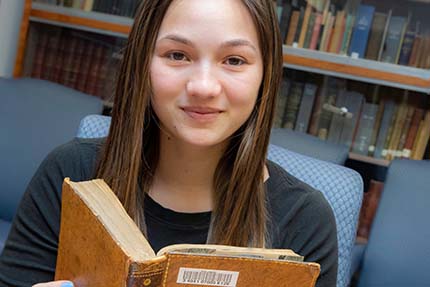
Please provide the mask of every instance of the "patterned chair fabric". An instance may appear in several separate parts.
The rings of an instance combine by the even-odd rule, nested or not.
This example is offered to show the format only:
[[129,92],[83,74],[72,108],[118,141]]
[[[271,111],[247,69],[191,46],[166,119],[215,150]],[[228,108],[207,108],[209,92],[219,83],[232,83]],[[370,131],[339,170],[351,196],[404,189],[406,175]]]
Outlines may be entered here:
[[97,115],[89,115],[82,119],[79,126],[78,131],[77,138],[97,138],[106,137],[108,134],[111,121],[111,117],[107,116]]
[[[319,160],[290,151],[275,145],[269,145],[269,151],[268,158],[281,166],[294,176],[322,192],[330,204],[334,211],[337,226],[339,250],[339,263],[337,283],[337,287],[345,287],[349,282],[349,275],[352,250],[355,240],[358,217],[362,199],[363,191],[363,183],[360,175],[355,171],[339,165]],[[110,121],[110,117],[95,115],[90,115],[82,120],[78,133],[78,137],[87,138],[103,137],[108,134]]]
[[355,242],[357,223],[363,195],[363,184],[361,176],[356,172],[345,167],[299,154],[274,145],[269,146],[268,158],[281,166],[294,176],[318,190],[322,192],[334,211],[337,227],[339,266],[338,270],[337,287],[345,287],[349,283],[352,254],[352,250]]

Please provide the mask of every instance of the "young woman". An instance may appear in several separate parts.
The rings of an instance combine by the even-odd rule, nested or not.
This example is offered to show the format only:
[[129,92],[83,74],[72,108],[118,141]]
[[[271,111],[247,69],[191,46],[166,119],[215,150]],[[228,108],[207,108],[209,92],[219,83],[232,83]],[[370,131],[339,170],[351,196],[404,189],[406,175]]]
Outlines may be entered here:
[[54,277],[58,240],[61,203],[61,183],[66,176],[75,181],[102,178],[112,187],[128,212],[144,233],[155,250],[172,243],[213,243],[256,247],[289,248],[304,256],[307,261],[320,262],[322,270],[317,286],[335,287],[337,270],[337,245],[335,221],[331,210],[321,193],[300,182],[278,166],[266,160],[266,155],[275,102],[282,72],[282,49],[277,20],[271,0],[150,0],[142,3],[131,32],[119,75],[109,136],[105,139],[91,140],[75,140],[54,150],[41,165],[31,182],[21,204],[0,261],[0,286],[71,286],[69,282],[35,283],[51,281]]

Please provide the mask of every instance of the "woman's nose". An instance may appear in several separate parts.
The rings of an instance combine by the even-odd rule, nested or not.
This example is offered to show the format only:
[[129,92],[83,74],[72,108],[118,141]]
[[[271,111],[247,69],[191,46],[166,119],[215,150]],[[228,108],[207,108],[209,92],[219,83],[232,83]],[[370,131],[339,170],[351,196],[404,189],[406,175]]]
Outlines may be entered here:
[[205,66],[195,70],[195,71],[186,85],[186,90],[189,96],[205,98],[210,98],[218,96],[222,92],[222,87],[218,78],[217,77],[215,72],[213,68],[208,66]]

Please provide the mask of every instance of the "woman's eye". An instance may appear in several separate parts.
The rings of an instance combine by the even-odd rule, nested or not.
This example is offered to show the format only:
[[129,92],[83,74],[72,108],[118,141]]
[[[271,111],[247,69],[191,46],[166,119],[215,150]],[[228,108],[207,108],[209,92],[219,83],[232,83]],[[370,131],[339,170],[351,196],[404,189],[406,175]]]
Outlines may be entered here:
[[228,58],[226,61],[227,64],[230,65],[235,66],[239,66],[245,64],[245,61],[243,59],[235,57],[231,57],[233,58]]
[[177,61],[186,61],[187,59],[187,58],[183,53],[179,52],[173,52],[171,53],[170,53],[166,56],[170,59],[168,60]]

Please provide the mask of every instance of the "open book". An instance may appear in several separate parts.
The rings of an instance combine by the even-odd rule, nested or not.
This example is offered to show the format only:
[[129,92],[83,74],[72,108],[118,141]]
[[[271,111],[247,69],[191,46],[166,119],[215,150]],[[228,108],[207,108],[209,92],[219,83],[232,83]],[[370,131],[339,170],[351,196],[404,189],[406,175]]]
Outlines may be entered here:
[[66,178],[63,185],[60,235],[55,280],[72,280],[76,287],[101,287],[176,286],[180,287],[199,286],[218,286],[235,287],[266,286],[313,287],[321,270],[319,264],[303,262],[303,257],[290,250],[276,249],[250,248],[216,245],[178,244],[165,247],[156,254],[133,220],[129,216],[118,199],[106,183],[100,179],[82,182],[73,182]]

